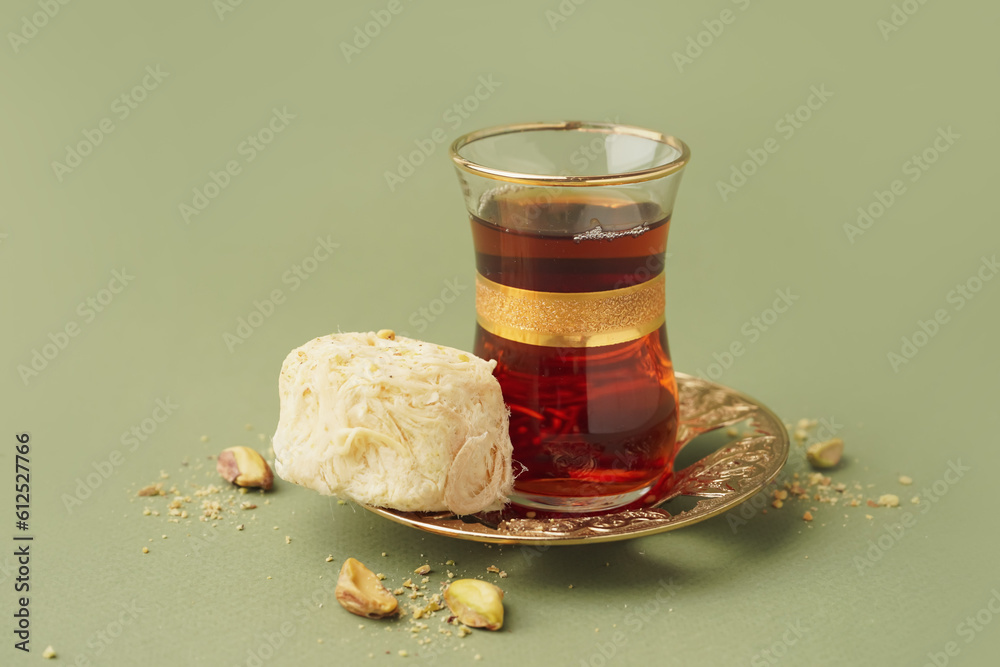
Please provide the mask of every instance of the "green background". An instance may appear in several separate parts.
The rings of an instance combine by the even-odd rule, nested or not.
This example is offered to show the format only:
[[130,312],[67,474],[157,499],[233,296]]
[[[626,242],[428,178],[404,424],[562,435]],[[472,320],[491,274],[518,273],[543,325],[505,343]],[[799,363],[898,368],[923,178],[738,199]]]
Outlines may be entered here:
[[[1000,586],[994,469],[997,465],[1000,280],[989,280],[968,300],[952,293],[1000,250],[996,188],[998,19],[995,2],[906,2],[890,32],[893,2],[512,2],[410,3],[349,59],[343,49],[389,2],[245,1],[222,13],[217,3],[70,2],[34,32],[23,24],[48,3],[15,0],[0,9],[0,271],[3,323],[2,422],[2,554],[13,554],[13,435],[31,433],[31,655],[13,649],[14,556],[0,556],[0,664],[28,664],[52,643],[62,664],[241,665],[287,622],[291,629],[263,665],[353,664],[406,659],[479,664],[927,664],[990,664],[1000,649],[1000,622],[986,606]],[[389,328],[438,343],[469,348],[473,333],[472,242],[445,143],[391,190],[384,175],[441,127],[448,139],[493,124],[552,119],[613,119],[675,134],[694,152],[675,209],[667,271],[667,321],[678,370],[708,374],[769,404],[783,419],[827,418],[847,444],[848,462],[833,478],[902,497],[902,509],[821,507],[810,526],[800,519],[804,504],[755,516],[735,529],[722,517],[676,532],[625,543],[526,552],[428,536],[282,482],[245,528],[143,516],[134,491],[168,471],[171,483],[212,480],[210,455],[234,443],[260,447],[277,424],[276,372],[289,349],[325,332]],[[364,622],[342,611],[323,587],[349,555],[387,574],[394,586],[425,560],[440,578],[447,558],[458,575],[483,576],[492,563],[508,571],[506,631],[458,640],[431,633],[438,652],[416,645],[402,624]],[[186,221],[179,209],[232,159],[240,170],[204,209]],[[718,187],[771,137],[779,148],[725,200]],[[888,357],[942,308],[947,319],[907,363],[893,365]],[[278,288],[284,301],[239,345],[223,338]],[[844,230],[898,178],[904,192],[859,236]],[[267,126],[276,107],[295,116],[251,162],[240,143]],[[950,127],[958,137],[915,182],[904,165]],[[104,120],[114,129],[68,174],[52,167]],[[771,306],[777,290],[790,290],[799,300],[754,340],[744,326]],[[121,435],[152,416],[158,398],[179,406],[132,452]],[[37,375],[21,376],[35,353],[73,322],[80,329]],[[283,276],[316,249],[320,237],[339,247],[299,284]],[[79,308],[123,269],[135,278],[98,313]],[[833,93],[790,135],[777,124],[809,100],[811,86]],[[126,116],[116,99],[142,83],[148,66],[166,74]],[[116,465],[78,504],[64,502],[117,452]],[[935,485],[947,491],[923,513],[908,500]],[[736,341],[746,349],[724,369],[710,367]],[[675,585],[666,604],[655,597],[659,581]],[[909,510],[917,521],[900,534],[894,527]],[[450,280],[460,296],[441,309]],[[495,84],[473,100],[480,76]]]

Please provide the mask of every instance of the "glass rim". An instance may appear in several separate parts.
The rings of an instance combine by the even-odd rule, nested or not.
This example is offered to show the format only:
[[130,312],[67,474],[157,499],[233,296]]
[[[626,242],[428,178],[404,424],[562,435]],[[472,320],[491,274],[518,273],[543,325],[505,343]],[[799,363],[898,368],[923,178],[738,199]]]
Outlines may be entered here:
[[[684,142],[673,136],[639,127],[609,122],[571,121],[508,124],[482,129],[458,137],[450,146],[449,153],[457,168],[476,175],[506,182],[531,185],[575,187],[585,186],[618,185],[643,182],[657,179],[679,171],[686,165],[690,158],[690,150]],[[678,151],[679,155],[669,162],[654,167],[611,174],[584,175],[533,174],[509,171],[480,164],[461,156],[458,152],[467,145],[483,139],[505,135],[532,131],[576,131],[634,136],[668,145]]]

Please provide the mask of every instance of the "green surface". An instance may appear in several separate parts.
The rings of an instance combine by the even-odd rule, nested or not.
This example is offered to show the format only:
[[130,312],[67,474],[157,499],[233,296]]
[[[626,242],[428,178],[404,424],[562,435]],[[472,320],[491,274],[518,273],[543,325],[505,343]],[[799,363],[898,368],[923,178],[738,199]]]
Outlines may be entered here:
[[[15,0],[0,9],[0,278],[2,282],[2,515],[0,571],[0,664],[29,664],[52,643],[63,665],[252,665],[268,641],[279,644],[263,665],[365,664],[432,657],[436,664],[586,664],[855,664],[992,664],[1000,645],[998,546],[994,476],[997,464],[1000,279],[987,281],[969,300],[954,291],[1000,250],[996,188],[998,19],[994,2],[906,2],[898,30],[883,34],[893,2],[605,2],[409,3],[349,61],[340,47],[389,3],[244,2],[219,15],[216,3],[72,2],[23,42],[9,38],[47,1]],[[847,443],[849,462],[834,479],[902,496],[902,509],[820,507],[811,525],[801,521],[802,503],[756,516],[734,531],[726,518],[629,543],[526,552],[430,537],[282,482],[245,528],[144,516],[134,490],[168,472],[167,484],[211,479],[209,455],[232,443],[263,447],[277,420],[276,374],[287,351],[316,335],[388,327],[443,344],[468,348],[473,335],[472,242],[446,147],[426,140],[505,122],[572,118],[617,120],[676,134],[694,151],[675,209],[667,274],[669,332],[678,369],[709,374],[764,401],[786,420],[827,418]],[[417,645],[402,624],[363,622],[339,609],[326,588],[345,557],[355,556],[398,583],[425,560],[440,578],[450,558],[458,575],[483,576],[492,563],[508,571],[505,631]],[[31,655],[14,650],[14,435],[31,433]],[[231,161],[235,176],[189,223],[179,209]],[[72,323],[79,328],[38,375],[23,380],[18,368]],[[435,150],[392,191],[384,176],[417,141]],[[844,229],[898,179],[893,205],[852,240]],[[905,365],[887,358],[939,311],[944,322]],[[245,341],[225,339],[275,289],[283,299]],[[767,161],[724,201],[717,184],[767,146]],[[958,136],[925,172],[905,164],[949,129]],[[263,151],[241,144],[271,122],[275,109],[294,115]],[[157,398],[178,405],[143,442],[121,437],[153,416]],[[86,133],[102,141],[70,172],[52,168]],[[774,302],[776,290],[790,290],[798,299],[765,330],[752,323]],[[318,238],[338,247],[304,279],[290,272],[318,247]],[[781,120],[810,99],[812,89],[832,92],[800,127]],[[63,501],[98,468],[108,473],[79,505]],[[709,366],[736,341],[745,347],[726,370]],[[118,294],[102,293],[117,270],[133,276]],[[478,89],[483,100],[464,118],[453,109]],[[687,64],[675,58],[700,36],[705,47]],[[134,110],[119,99],[146,80]],[[459,296],[442,310],[437,299],[450,288]],[[85,300],[114,296],[99,312]]]

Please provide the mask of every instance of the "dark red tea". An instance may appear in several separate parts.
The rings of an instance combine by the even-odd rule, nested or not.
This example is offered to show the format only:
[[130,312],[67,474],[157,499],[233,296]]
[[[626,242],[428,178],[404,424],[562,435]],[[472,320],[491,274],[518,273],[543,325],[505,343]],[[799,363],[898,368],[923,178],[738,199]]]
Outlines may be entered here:
[[[594,506],[593,499],[603,497],[608,507],[631,502],[671,469],[677,428],[677,393],[664,325],[636,340],[594,347],[553,347],[514,342],[477,327],[475,354],[498,362],[495,372],[511,412],[510,428],[515,460],[527,468],[516,477],[515,490],[518,502],[531,506],[571,509],[574,504]],[[572,293],[615,290],[643,283],[659,275],[663,267],[669,219],[659,216],[655,205],[616,199],[575,201],[564,196],[554,199],[523,191],[493,202],[484,214],[498,224],[471,217],[478,272],[492,282],[525,290]]]

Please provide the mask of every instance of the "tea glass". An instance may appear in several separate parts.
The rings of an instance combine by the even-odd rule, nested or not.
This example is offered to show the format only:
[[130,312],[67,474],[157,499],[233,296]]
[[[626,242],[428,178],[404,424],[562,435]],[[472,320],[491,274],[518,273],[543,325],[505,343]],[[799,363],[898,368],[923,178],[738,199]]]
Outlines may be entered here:
[[667,341],[664,268],[667,234],[683,169],[689,159],[689,148],[677,138],[641,128],[611,123],[574,121],[507,125],[473,132],[458,138],[450,148],[471,222],[477,269],[475,354],[497,362],[495,373],[510,411],[510,434],[514,447],[516,481],[512,502],[526,509],[562,513],[599,512],[627,506],[668,483],[673,470],[678,414],[677,389]]

